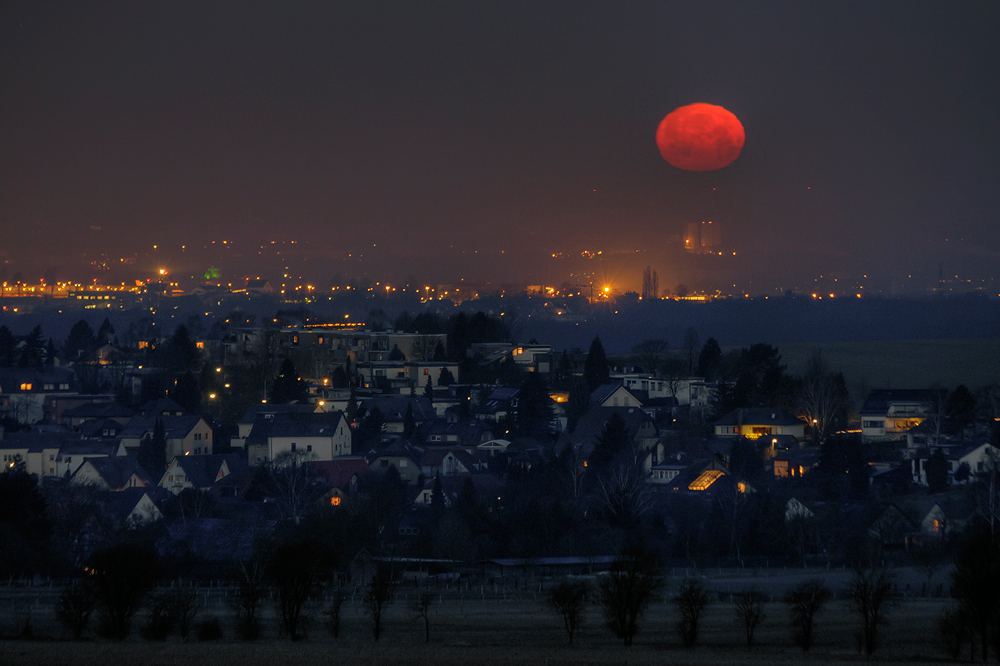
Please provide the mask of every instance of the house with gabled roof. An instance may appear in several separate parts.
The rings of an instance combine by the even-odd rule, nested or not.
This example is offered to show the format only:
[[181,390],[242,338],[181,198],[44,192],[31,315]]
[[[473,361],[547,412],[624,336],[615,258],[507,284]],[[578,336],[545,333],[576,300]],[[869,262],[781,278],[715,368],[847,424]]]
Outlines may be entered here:
[[639,406],[623,407],[599,407],[593,406],[580,418],[569,439],[578,456],[586,459],[590,457],[594,447],[604,431],[609,421],[616,415],[624,421],[631,435],[632,441],[638,449],[647,449],[655,445],[658,434],[658,430],[652,418]]
[[40,482],[43,477],[50,477],[59,475],[57,459],[61,448],[67,441],[75,442],[80,440],[79,435],[62,432],[37,433],[33,432],[9,433],[0,440],[0,458],[5,467],[19,459],[25,464],[25,470],[28,474],[36,476]]
[[65,409],[61,414],[61,422],[66,423],[72,428],[76,429],[85,422],[95,420],[113,420],[121,426],[125,425],[136,415],[136,411],[115,401],[89,402]]
[[401,477],[406,483],[411,485],[416,484],[421,476],[421,469],[420,462],[425,450],[402,437],[400,437],[379,451],[372,454],[368,457],[369,463],[373,471],[384,471],[390,466],[395,467]]
[[448,412],[444,418],[439,417],[429,420],[417,427],[414,438],[427,447],[451,447],[460,446],[471,452],[481,445],[494,439],[494,435],[497,430],[496,426],[476,417],[460,417],[453,412]]
[[129,456],[116,456],[112,457],[86,458],[70,479],[71,484],[92,486],[100,490],[121,491],[127,488],[144,488],[154,483],[134,458]]
[[326,461],[352,454],[352,433],[343,411],[306,413],[301,412],[267,413],[257,415],[245,441],[248,459],[251,464],[260,465],[271,462],[278,456],[286,452],[302,453],[306,460]]
[[176,495],[187,489],[192,489],[200,491],[207,491],[217,482],[233,473],[239,471],[246,466],[238,454],[224,454],[222,455],[188,455],[175,457],[168,466],[166,471],[158,482],[159,487],[166,489]]
[[101,501],[102,512],[115,523],[127,529],[135,529],[159,520],[163,518],[163,514],[153,495],[152,488],[146,487],[132,487],[105,495]]
[[438,448],[425,450],[420,460],[420,469],[425,478],[431,478],[435,476],[450,476],[469,475],[478,470],[480,466],[473,456],[464,449],[455,447],[446,449]]
[[75,429],[82,437],[87,439],[104,438],[116,438],[120,433],[124,431],[125,425],[118,420],[107,418],[96,418],[86,420],[80,423]]
[[124,457],[126,453],[125,445],[120,441],[111,439],[106,440],[101,439],[81,440],[64,440],[55,459],[56,467],[55,477],[72,476],[87,459],[110,457]]
[[230,446],[237,448],[246,448],[246,441],[259,415],[271,415],[293,413],[314,413],[324,411],[319,405],[294,403],[288,404],[263,403],[250,407],[243,415],[237,423],[238,432],[236,437],[231,438]]
[[414,422],[417,426],[437,416],[433,406],[425,395],[377,395],[362,401],[361,405],[365,410],[370,411],[377,408],[384,418],[384,426],[383,431],[387,433],[403,433],[405,425],[405,416],[408,409],[412,409]]
[[590,405],[598,407],[642,407],[641,401],[630,391],[620,384],[604,384],[599,386],[591,393],[590,400]]
[[212,427],[199,415],[152,415],[134,417],[119,435],[127,450],[134,455],[139,449],[143,441],[150,439],[154,436],[157,420],[162,421],[166,440],[166,453],[164,464],[178,456],[187,455],[210,455],[213,451]]

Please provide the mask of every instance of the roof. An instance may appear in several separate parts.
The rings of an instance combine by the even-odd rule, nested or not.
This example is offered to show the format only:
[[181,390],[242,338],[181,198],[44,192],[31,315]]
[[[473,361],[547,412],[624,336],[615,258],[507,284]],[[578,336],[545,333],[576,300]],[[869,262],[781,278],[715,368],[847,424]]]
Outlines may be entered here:
[[224,462],[229,472],[239,471],[245,464],[239,454],[214,454],[212,455],[191,455],[179,456],[174,459],[177,465],[186,475],[190,483],[195,487],[201,489],[209,488],[218,480],[218,476]]
[[238,423],[245,424],[254,423],[257,416],[263,414],[310,413],[316,412],[316,405],[295,403],[288,404],[262,403],[250,407],[244,414]]
[[361,476],[370,471],[370,466],[362,456],[348,456],[336,458],[330,461],[313,461],[306,463],[310,469],[315,470],[324,476],[329,484],[334,487],[343,488],[347,486],[355,475]]
[[120,432],[124,430],[124,426],[120,422],[107,418],[95,418],[85,420],[76,427],[81,436],[88,438],[114,437]]
[[122,439],[141,439],[147,435],[151,435],[154,431],[157,419],[162,420],[165,432],[166,439],[184,439],[198,423],[202,421],[202,417],[195,415],[174,416],[170,415],[156,416],[137,416],[131,419],[119,435]]
[[404,420],[408,405],[412,407],[415,422],[422,422],[436,417],[436,412],[427,397],[423,395],[410,395],[392,394],[390,395],[377,395],[362,401],[362,406],[369,411],[377,407],[386,421],[391,422]]
[[713,423],[714,426],[739,425],[759,425],[780,426],[805,425],[805,422],[785,410],[778,408],[737,408]]
[[945,391],[938,389],[875,389],[870,392],[859,413],[863,415],[884,415],[888,413],[890,406],[894,403],[928,403],[943,397]]
[[[131,476],[135,474],[147,484],[151,481],[149,475],[138,463],[135,458],[128,456],[110,456],[104,457],[87,458],[84,463],[92,466],[104,482],[113,490],[126,487]],[[77,474],[81,473],[78,468]]]
[[269,439],[273,437],[333,437],[344,416],[344,412],[340,411],[322,412],[294,412],[263,413],[256,415],[246,442],[247,446],[266,445]]
[[[135,487],[133,488],[125,488],[123,491],[107,493],[101,500],[101,504],[103,512],[113,518],[116,522],[121,523],[126,521],[144,496],[150,495],[148,489],[143,487]],[[151,499],[156,503],[151,496]]]
[[26,449],[30,452],[39,452],[46,449],[60,449],[68,443],[82,443],[81,437],[75,433],[42,433],[21,432],[17,433],[7,433],[0,442],[0,448],[8,450],[13,449]]
[[[579,447],[588,447],[593,446],[602,433],[609,420],[616,414],[623,419],[633,438],[641,427],[647,423],[653,424],[653,419],[641,408],[637,406],[629,407],[606,407],[592,406],[579,420],[576,427],[570,435],[573,445]],[[589,455],[588,451],[583,455]]]
[[136,415],[136,411],[126,406],[116,402],[92,402],[63,410],[61,416],[64,419],[71,419],[76,418],[93,419],[130,418]]
[[140,413],[144,416],[176,416],[185,414],[185,409],[180,405],[174,401],[168,398],[160,398],[154,401],[151,401],[143,405],[140,409]]
[[621,390],[626,392],[636,400],[636,406],[641,406],[640,402],[632,392],[620,384],[603,384],[599,386],[591,393],[590,400],[591,404],[601,405],[616,392]]

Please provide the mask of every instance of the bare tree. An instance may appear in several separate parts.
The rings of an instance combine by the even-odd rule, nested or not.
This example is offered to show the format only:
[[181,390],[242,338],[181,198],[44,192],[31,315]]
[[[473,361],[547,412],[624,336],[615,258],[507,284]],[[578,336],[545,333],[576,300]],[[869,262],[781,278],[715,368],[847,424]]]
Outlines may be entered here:
[[271,471],[275,494],[286,515],[298,524],[306,509],[318,496],[320,486],[314,483],[307,463],[317,458],[315,453],[297,450],[295,451],[283,451],[276,455],[271,464]]
[[955,567],[952,573],[952,585],[951,594],[958,604],[958,610],[978,635],[981,642],[982,661],[987,662],[990,636],[994,633],[1000,599],[1000,540],[996,534],[987,528],[981,528],[974,532],[956,558]]
[[654,497],[646,482],[646,475],[643,465],[643,454],[637,451],[619,461],[600,475],[597,481],[597,498],[614,523],[625,526],[633,525],[654,506]]
[[747,646],[751,647],[754,643],[755,639],[754,633],[757,626],[764,618],[763,608],[765,601],[765,595],[758,589],[752,588],[742,590],[736,600],[736,617],[745,630]]
[[270,576],[276,593],[275,598],[278,608],[282,629],[294,642],[303,636],[300,633],[306,604],[317,585],[321,558],[317,544],[304,542],[291,542],[280,545],[275,551],[269,564]]
[[268,591],[268,586],[265,575],[266,571],[266,562],[262,553],[258,552],[248,562],[238,561],[237,566],[239,573],[236,591],[232,602],[236,612],[236,632],[245,641],[256,640],[260,635],[260,617],[261,605]]
[[785,601],[788,604],[791,616],[791,624],[795,631],[795,637],[798,644],[807,652],[813,644],[813,629],[815,616],[832,596],[832,592],[817,579],[805,582],[796,587],[786,596]]
[[548,599],[548,604],[559,613],[564,621],[564,626],[568,636],[569,645],[572,645],[576,631],[582,625],[585,608],[588,587],[586,582],[578,581],[563,580],[551,589]]
[[697,578],[685,578],[673,600],[680,614],[680,619],[678,623],[678,630],[684,647],[689,648],[694,646],[697,641],[701,616],[704,610],[710,602],[709,592],[703,581]]
[[880,567],[858,568],[848,588],[849,597],[862,620],[861,644],[867,656],[872,655],[877,647],[880,629],[887,623],[886,612],[890,597],[891,584],[888,573]]
[[365,595],[365,604],[368,612],[372,619],[374,642],[378,641],[382,632],[382,622],[385,606],[391,602],[394,590],[393,576],[390,568],[384,565],[379,565],[376,572],[371,579],[367,587]]
[[660,369],[660,365],[669,348],[666,340],[662,339],[647,339],[634,346],[632,350],[636,356],[644,372],[651,374],[655,377],[659,375]]
[[436,593],[428,591],[423,591],[413,603],[413,608],[417,613],[418,619],[423,619],[425,631],[425,643],[429,643],[430,631],[429,613],[431,606],[437,597]]
[[631,646],[634,637],[638,632],[640,620],[657,590],[661,587],[663,580],[657,570],[654,557],[649,553],[636,548],[624,550],[612,563],[610,572],[600,580],[599,588],[601,602],[604,608],[606,624],[617,637],[623,640],[625,647]]
[[798,415],[811,425],[818,442],[823,443],[830,432],[841,420],[847,408],[848,396],[842,381],[838,381],[838,376],[830,373],[828,365],[822,355],[821,349],[817,348],[811,353],[805,373],[800,382],[797,399],[798,403]]
[[89,620],[97,604],[98,599],[93,586],[87,579],[76,581],[71,581],[70,585],[61,593],[56,606],[56,615],[59,620],[71,633],[74,640],[79,640],[89,624]]

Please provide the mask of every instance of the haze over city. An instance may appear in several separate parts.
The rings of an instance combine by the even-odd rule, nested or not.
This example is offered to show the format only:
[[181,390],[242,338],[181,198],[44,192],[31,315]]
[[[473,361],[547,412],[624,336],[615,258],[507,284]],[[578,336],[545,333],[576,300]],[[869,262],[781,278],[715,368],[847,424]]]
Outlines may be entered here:
[[[8,278],[120,281],[145,280],[164,268],[185,279],[215,269],[220,283],[258,275],[330,288],[336,281],[454,283],[464,280],[554,285],[590,280],[638,292],[646,265],[658,272],[660,286],[753,295],[808,289],[821,277],[886,294],[924,293],[944,279],[996,295],[1000,183],[997,72],[1000,52],[992,33],[999,11],[994,3],[630,3],[624,6],[592,3],[197,3],[159,5],[6,3],[0,11],[0,221],[0,259]],[[663,161],[653,140],[658,123],[671,110],[696,101],[720,105],[734,113],[746,129],[746,143],[737,161],[715,172],[685,172]],[[720,231],[712,254],[684,251],[687,228],[710,220]]]

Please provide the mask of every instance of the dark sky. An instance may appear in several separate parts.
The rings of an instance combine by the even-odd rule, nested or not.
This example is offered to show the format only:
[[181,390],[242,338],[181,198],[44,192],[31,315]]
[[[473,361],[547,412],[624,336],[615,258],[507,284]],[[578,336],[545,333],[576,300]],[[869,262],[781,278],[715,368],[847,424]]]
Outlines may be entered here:
[[[470,279],[560,281],[581,267],[635,288],[647,263],[660,272],[662,286],[725,280],[744,288],[801,284],[819,274],[893,281],[911,274],[936,279],[940,268],[964,278],[996,279],[1000,256],[1000,39],[1000,2],[396,2],[0,2],[0,257],[10,273],[58,267],[60,277],[75,277],[90,260],[133,258],[136,275],[167,262],[178,272],[218,265],[225,278],[272,269],[283,259],[256,254],[261,244],[297,239],[310,276],[323,281],[336,274],[411,276],[418,281]],[[722,105],[740,117],[748,139],[736,163],[715,173],[683,172],[662,161],[653,138],[664,114],[695,101]],[[677,242],[686,222],[716,220],[738,257],[712,263],[678,256]],[[582,250],[603,251],[602,260],[581,261]]]

